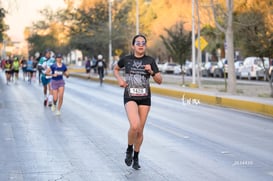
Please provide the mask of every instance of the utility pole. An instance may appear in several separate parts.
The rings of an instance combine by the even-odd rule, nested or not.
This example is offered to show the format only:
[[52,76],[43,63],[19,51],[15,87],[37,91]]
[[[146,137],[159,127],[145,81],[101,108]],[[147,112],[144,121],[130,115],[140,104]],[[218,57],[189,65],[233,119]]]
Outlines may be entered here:
[[136,0],[136,35],[140,34],[139,33],[139,0]]
[[109,0],[109,7],[108,12],[109,10],[108,14],[109,12],[109,67],[111,67],[112,63],[112,4],[114,0]]
[[192,86],[194,87],[196,86],[195,67],[196,69],[195,62],[195,7],[194,3],[195,5],[195,0],[192,0]]

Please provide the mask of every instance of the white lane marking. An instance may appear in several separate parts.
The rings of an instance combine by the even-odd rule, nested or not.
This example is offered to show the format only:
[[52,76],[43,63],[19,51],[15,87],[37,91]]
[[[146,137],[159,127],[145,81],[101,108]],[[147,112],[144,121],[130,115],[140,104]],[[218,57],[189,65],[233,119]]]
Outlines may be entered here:
[[268,175],[272,176],[273,178],[273,171],[269,172],[268,171]]

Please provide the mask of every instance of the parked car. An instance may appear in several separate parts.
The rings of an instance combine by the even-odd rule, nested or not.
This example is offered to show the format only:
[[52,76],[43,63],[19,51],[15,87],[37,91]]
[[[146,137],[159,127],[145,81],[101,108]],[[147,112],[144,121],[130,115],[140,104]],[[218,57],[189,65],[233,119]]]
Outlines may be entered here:
[[[265,79],[263,80],[268,80],[272,79],[273,81],[273,67],[272,60],[268,59],[270,58],[264,57],[263,59],[264,63],[263,61],[264,64],[263,64],[266,71],[267,71],[269,72],[264,72]],[[268,73],[268,78],[266,74],[266,73]],[[260,75],[260,72],[259,73]]]
[[227,59],[223,59],[221,60],[222,64],[223,74],[227,75],[226,76],[227,78],[228,74],[228,60]]
[[181,66],[179,65],[177,66],[175,66],[174,69],[174,74],[177,75],[181,74],[182,72]]
[[191,76],[192,74],[192,62],[188,61],[185,63],[185,73],[187,76]]
[[[193,70],[193,63],[191,61],[187,61],[189,62],[186,62],[185,66],[183,68],[184,71],[187,76],[192,76]],[[195,67],[195,73],[197,76],[198,65],[196,62]]]
[[273,66],[270,66],[269,71],[269,77],[272,81],[273,79]]
[[239,60],[235,62],[234,61],[235,71],[236,78],[240,78],[240,69],[243,65],[243,61],[241,60]]
[[163,70],[164,63],[158,63],[157,65],[160,72],[164,71]]
[[269,77],[272,81],[273,79],[273,60],[272,60],[270,62],[269,60],[269,65],[268,72],[269,70],[268,74],[269,72]]
[[226,59],[222,59],[222,60],[217,61],[219,62],[215,62],[211,68],[210,72],[213,77],[220,77],[220,78],[224,77],[224,64],[225,66],[224,60]]
[[213,72],[216,65],[217,67],[217,62],[213,62],[210,61],[206,62],[206,63],[202,65],[201,70],[201,75],[205,77],[211,77],[213,76]]
[[266,79],[265,72],[265,71],[262,60],[258,57],[248,57],[244,59],[243,66],[239,69],[240,79],[245,78],[249,79],[250,80],[254,78],[257,80],[261,78]]
[[179,64],[175,63],[171,63],[167,62],[163,65],[162,70],[162,72],[165,73],[170,73],[175,74],[173,73],[180,74],[182,72]]

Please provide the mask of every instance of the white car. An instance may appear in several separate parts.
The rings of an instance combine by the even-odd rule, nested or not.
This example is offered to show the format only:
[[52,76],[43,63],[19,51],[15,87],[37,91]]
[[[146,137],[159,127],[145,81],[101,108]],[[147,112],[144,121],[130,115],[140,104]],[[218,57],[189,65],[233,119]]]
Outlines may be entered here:
[[163,65],[162,70],[162,72],[165,73],[180,74],[182,71],[179,64],[175,63],[171,63],[167,62]]
[[263,79],[265,74],[262,74],[260,73],[265,71],[264,69],[262,60],[258,57],[247,57],[246,59],[245,57],[243,64],[240,68],[239,71],[239,75],[240,79],[245,78],[249,79],[250,81],[253,78],[257,79],[257,80],[262,77]]
[[158,63],[157,65],[160,72],[162,72],[163,71],[164,63]]

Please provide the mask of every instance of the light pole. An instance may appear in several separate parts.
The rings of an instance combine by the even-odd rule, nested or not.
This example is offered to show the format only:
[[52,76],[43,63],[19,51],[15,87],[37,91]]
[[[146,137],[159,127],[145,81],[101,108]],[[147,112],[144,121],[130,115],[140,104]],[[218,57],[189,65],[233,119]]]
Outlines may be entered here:
[[114,0],[109,0],[109,10],[108,8],[109,12],[109,67],[111,67],[112,63],[112,4]]
[[136,0],[136,35],[140,34],[139,33],[139,2],[140,1]]
[[195,74],[195,67],[196,69],[195,62],[195,8],[194,3],[195,5],[195,0],[192,0],[192,83],[194,87],[196,83]]
[[[139,0],[136,0],[136,34],[139,34]],[[145,2],[144,0],[145,4],[149,4],[152,2],[149,0],[145,0]]]

